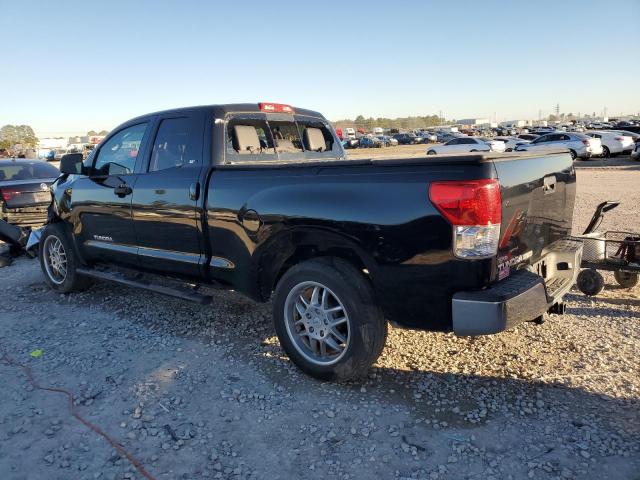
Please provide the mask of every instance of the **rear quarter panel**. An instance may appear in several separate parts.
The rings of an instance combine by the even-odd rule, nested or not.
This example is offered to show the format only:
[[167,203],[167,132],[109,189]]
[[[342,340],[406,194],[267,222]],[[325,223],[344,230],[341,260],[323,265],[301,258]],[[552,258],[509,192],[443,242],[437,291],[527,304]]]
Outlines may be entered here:
[[270,294],[271,284],[265,290],[259,287],[266,271],[278,270],[297,247],[311,244],[321,254],[336,246],[347,247],[356,252],[369,272],[379,302],[389,319],[405,326],[441,330],[450,329],[450,295],[459,289],[478,288],[492,280],[496,260],[460,261],[451,254],[452,229],[427,198],[430,181],[493,177],[495,173],[491,163],[471,165],[352,166],[258,169],[227,168],[214,170],[210,180],[206,205],[209,248],[214,259],[222,259],[234,268],[211,267],[212,276],[255,298],[264,299]]

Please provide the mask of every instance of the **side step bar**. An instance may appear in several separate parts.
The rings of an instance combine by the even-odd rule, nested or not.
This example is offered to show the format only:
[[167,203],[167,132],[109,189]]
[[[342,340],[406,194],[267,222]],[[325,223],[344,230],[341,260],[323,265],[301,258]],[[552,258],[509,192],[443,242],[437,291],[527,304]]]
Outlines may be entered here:
[[212,303],[213,297],[201,294],[188,288],[177,286],[173,287],[156,284],[144,279],[138,279],[130,277],[118,272],[111,272],[87,268],[77,268],[77,273],[84,276],[92,278],[116,283],[142,289],[196,303],[202,305],[208,305]]

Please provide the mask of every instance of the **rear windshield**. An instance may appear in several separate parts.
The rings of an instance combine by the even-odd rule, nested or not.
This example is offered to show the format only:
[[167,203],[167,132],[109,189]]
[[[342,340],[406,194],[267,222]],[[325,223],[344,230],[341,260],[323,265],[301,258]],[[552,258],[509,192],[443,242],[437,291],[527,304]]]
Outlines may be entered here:
[[60,174],[59,170],[54,167],[53,166],[43,162],[22,162],[7,164],[0,163],[0,181],[19,180],[44,179],[57,178]]
[[342,158],[344,154],[340,143],[333,134],[328,124],[317,118],[298,115],[292,116],[256,114],[232,114],[227,117],[225,155],[227,161],[241,162],[334,158]]

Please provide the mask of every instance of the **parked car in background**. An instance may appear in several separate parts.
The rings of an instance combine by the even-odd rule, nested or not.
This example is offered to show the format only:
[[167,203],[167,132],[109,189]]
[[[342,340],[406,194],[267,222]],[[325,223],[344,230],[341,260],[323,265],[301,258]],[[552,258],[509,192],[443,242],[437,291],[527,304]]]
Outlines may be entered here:
[[66,154],[67,154],[67,149],[63,149],[59,148],[60,149],[55,149],[55,153],[54,158],[55,161],[60,161],[61,158]]
[[514,150],[516,146],[522,144],[529,143],[529,141],[517,137],[509,136],[501,136],[497,137],[493,137],[493,140],[500,141],[504,143],[506,152],[510,152]]
[[532,141],[539,137],[541,135],[530,133],[522,133],[524,134],[519,134],[517,137],[520,139],[530,141]]
[[602,145],[599,139],[589,137],[581,133],[573,132],[557,132],[543,135],[527,144],[517,146],[515,150],[520,151],[543,152],[553,150],[557,150],[565,148],[569,150],[572,159],[580,158],[585,160],[593,156],[601,155],[603,150]]
[[60,174],[59,170],[53,166],[40,160],[9,159],[11,160],[0,160],[0,219],[12,224],[22,227],[33,227],[43,225],[47,218],[47,209],[51,202],[51,197],[49,188]]
[[612,156],[616,156],[626,152],[629,153],[634,149],[634,142],[631,136],[626,136],[616,132],[608,130],[599,130],[597,131],[589,131],[585,132],[586,135],[600,140],[602,145],[602,156],[606,158]]
[[398,142],[401,145],[411,145],[415,144],[420,143],[417,136],[415,134],[411,133],[400,133],[393,136]]
[[[635,143],[640,142],[640,133],[638,133],[626,130],[607,130],[610,132],[614,132],[623,136],[627,136],[632,138],[633,143]],[[630,149],[633,150],[633,148]]]
[[358,148],[359,144],[359,140],[355,138],[344,138],[341,143],[344,149],[353,149]]
[[396,146],[398,145],[398,141],[394,138],[390,136],[383,135],[379,135],[375,138],[378,138],[383,144],[383,146],[387,147],[392,146]]
[[438,139],[437,134],[433,132],[430,132],[426,131],[428,132],[423,132],[424,143],[437,143]]
[[448,154],[472,152],[486,152],[490,151],[503,152],[505,151],[505,145],[503,142],[494,140],[484,137],[462,137],[458,138],[454,138],[443,145],[430,147],[427,151],[427,155]]
[[445,143],[453,139],[458,138],[466,137],[468,136],[457,132],[439,132],[437,135],[437,142],[441,143]]
[[362,148],[380,148],[384,146],[384,144],[381,140],[376,137],[370,136],[364,136],[359,139],[359,147]]

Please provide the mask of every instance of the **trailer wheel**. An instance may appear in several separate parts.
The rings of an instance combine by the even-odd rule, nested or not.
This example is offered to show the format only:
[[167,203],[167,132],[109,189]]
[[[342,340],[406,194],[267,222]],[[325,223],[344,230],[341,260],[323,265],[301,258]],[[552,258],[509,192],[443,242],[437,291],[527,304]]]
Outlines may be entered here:
[[376,304],[372,287],[363,274],[349,263],[339,258],[325,257],[297,264],[286,272],[276,287],[274,302],[274,317],[275,329],[282,347],[295,365],[307,374],[322,380],[347,380],[364,376],[383,350],[387,334],[387,323],[381,310]]
[[594,296],[600,293],[604,287],[604,278],[597,270],[590,268],[581,271],[577,278],[577,286],[582,293],[588,296]]
[[633,272],[627,272],[616,270],[614,273],[614,277],[617,283],[621,286],[625,288],[632,288],[638,284],[638,274]]

